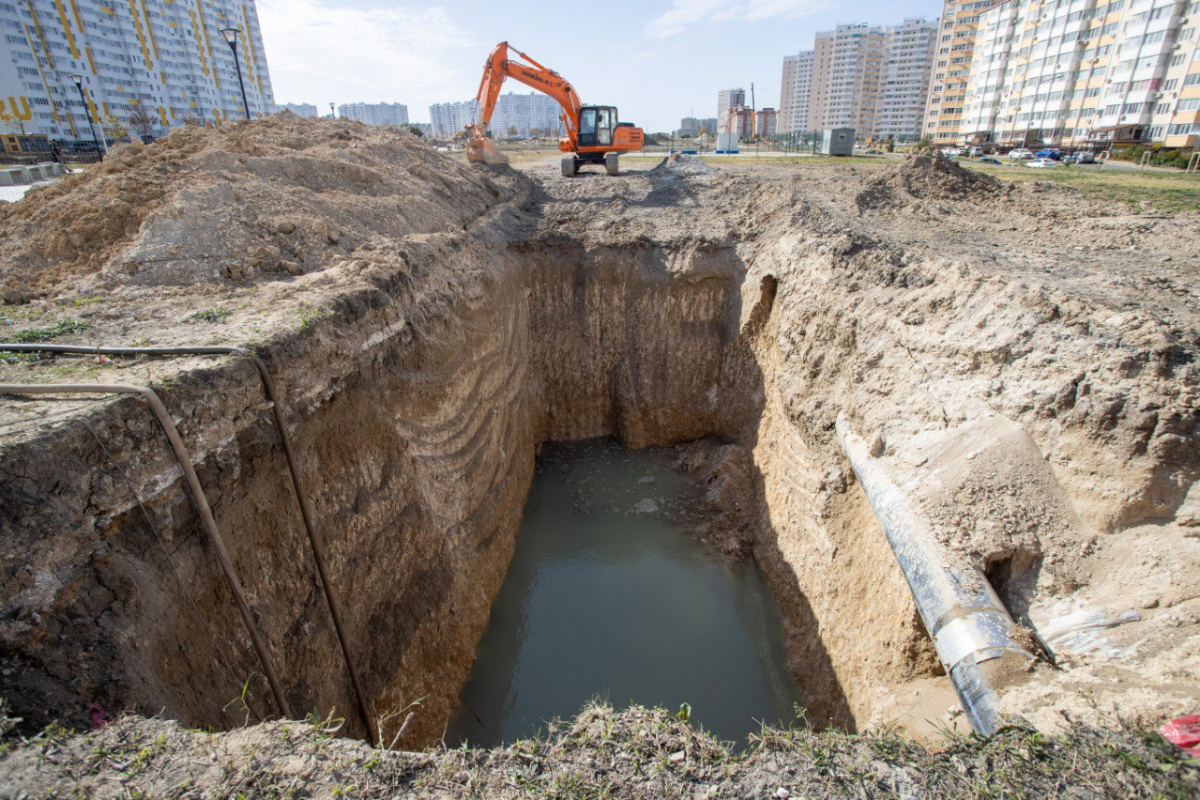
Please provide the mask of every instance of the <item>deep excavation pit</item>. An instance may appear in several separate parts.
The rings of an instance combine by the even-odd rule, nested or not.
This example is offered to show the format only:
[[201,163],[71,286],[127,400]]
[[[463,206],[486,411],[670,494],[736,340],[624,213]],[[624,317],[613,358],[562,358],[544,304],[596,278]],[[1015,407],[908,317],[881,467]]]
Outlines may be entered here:
[[[770,429],[769,369],[776,281],[768,275],[749,282],[735,246],[675,250],[655,244],[593,249],[571,241],[516,241],[497,251],[498,238],[458,239],[407,253],[413,271],[393,277],[386,303],[370,295],[345,301],[336,320],[295,341],[299,350],[273,364],[294,406],[296,447],[312,472],[313,502],[325,536],[367,694],[389,740],[412,702],[415,715],[399,744],[423,748],[443,736],[510,560],[539,445],[609,436],[634,449],[707,440],[690,456],[704,488],[704,536],[714,550],[759,563],[784,617],[788,666],[814,723],[855,726],[856,671],[881,662],[877,652],[837,673],[811,606],[784,559],[764,497],[771,490],[792,498],[791,482],[813,467],[799,438]],[[101,491],[112,495],[105,554],[91,562],[69,612],[43,665],[16,662],[30,680],[13,704],[53,712],[91,706],[157,709],[195,725],[227,726],[276,713],[225,584],[214,566],[186,495],[177,484],[138,506],[122,476],[149,467],[132,484],[171,486],[174,471],[138,401],[121,400],[105,411],[131,423],[93,423],[107,453],[82,424],[60,429],[72,458],[98,459]],[[182,378],[175,391],[194,399],[183,430],[195,450],[214,448],[198,469],[220,524],[229,532],[252,608],[280,666],[293,708],[347,716],[346,733],[364,735],[298,520],[276,440],[251,372],[236,359],[229,368]],[[897,645],[883,660],[931,673],[930,649],[882,537],[852,544],[845,585],[872,585],[838,635],[850,649],[873,649],[863,630]],[[755,446],[780,449],[781,471],[769,481],[754,460]],[[864,527],[870,514],[859,499],[844,514]],[[250,710],[230,702],[249,679]],[[443,285],[439,264],[468,265]],[[334,365],[314,377],[307,363]],[[823,563],[823,583],[839,569]],[[38,504],[39,520],[58,509]],[[89,613],[99,624],[74,624]],[[82,665],[71,652],[90,653]]]
[[[1032,663],[1005,690],[1014,710],[1051,729],[1091,686],[1099,716],[1120,702],[1150,720],[1185,712],[1196,699],[1196,583],[1198,503],[1195,281],[1183,273],[1170,293],[1135,273],[1122,255],[1130,239],[1153,253],[1196,234],[1186,223],[1113,220],[1098,232],[1094,206],[1056,194],[1061,219],[1087,221],[1082,233],[1062,223],[1053,271],[1041,270],[1005,232],[1042,218],[1045,190],[976,186],[930,156],[875,174],[715,175],[630,170],[618,181],[466,168],[407,137],[346,123],[279,118],[210,131],[184,130],[151,147],[117,150],[104,166],[0,210],[1,340],[34,325],[65,331],[57,341],[88,345],[245,343],[261,354],[286,400],[284,411],[346,618],[348,644],[386,743],[412,712],[397,748],[435,744],[453,716],[510,562],[541,447],[611,436],[625,448],[677,447],[704,493],[693,509],[704,548],[758,565],[781,614],[787,667],[813,724],[855,731],[895,721],[918,732],[952,721],[956,703],[893,551],[841,444],[861,434],[862,452],[929,523],[928,542],[964,575],[987,576],[1007,610],[1024,626],[1060,601],[1141,607],[1148,621],[1111,635],[1151,641],[1138,662],[1078,662],[1075,673]],[[11,397],[0,403],[0,668],[10,709],[30,731],[56,719],[86,727],[97,704],[224,730],[278,714],[242,621],[159,429],[140,397],[55,400]],[[365,736],[257,370],[242,357],[97,358],[5,362],[1,381],[152,384],[179,426],[292,709],[347,718],[339,733]]]
[[743,742],[763,724],[793,726],[804,703],[788,671],[781,618],[764,579],[752,559],[721,558],[695,539],[702,527],[694,512],[703,491],[696,477],[684,471],[694,447],[625,450],[610,439],[543,447],[517,538],[514,558],[491,610],[489,624],[445,739],[449,747],[463,742],[487,748],[533,736],[550,720],[571,718],[595,697],[621,708],[634,704],[688,711],[685,717],[724,740]]

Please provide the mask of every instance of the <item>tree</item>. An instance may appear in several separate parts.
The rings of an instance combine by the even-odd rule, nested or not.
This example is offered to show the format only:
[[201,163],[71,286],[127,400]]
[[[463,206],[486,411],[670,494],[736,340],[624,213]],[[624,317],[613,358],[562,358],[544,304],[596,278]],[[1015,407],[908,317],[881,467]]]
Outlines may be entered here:
[[530,128],[529,134],[531,138],[535,139],[542,135],[541,129],[537,128]]
[[106,114],[103,118],[101,125],[105,138],[109,141],[119,141],[127,139],[129,135],[129,128],[116,116],[112,114]]
[[132,109],[128,118],[129,127],[144,141],[152,141],[157,121],[141,101],[131,101]]
[[187,127],[202,127],[203,123],[202,119],[194,113],[190,113],[181,120],[182,124]]
[[516,138],[519,132],[518,128],[515,126],[509,126],[506,131],[508,138]]
[[408,131],[414,135],[419,138],[424,138],[424,132],[422,128],[418,125],[414,124],[410,124],[405,126]]
[[710,132],[706,126],[702,126],[699,130],[698,134],[701,138],[710,134]]

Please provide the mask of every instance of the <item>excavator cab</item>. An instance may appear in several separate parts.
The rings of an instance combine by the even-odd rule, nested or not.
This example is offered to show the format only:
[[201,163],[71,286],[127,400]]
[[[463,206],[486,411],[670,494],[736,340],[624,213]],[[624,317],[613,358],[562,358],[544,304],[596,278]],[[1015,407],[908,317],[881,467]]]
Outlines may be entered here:
[[590,147],[608,147],[612,145],[615,130],[618,124],[618,116],[616,107],[606,106],[581,106],[580,111],[580,118],[578,130],[579,145],[580,149]]

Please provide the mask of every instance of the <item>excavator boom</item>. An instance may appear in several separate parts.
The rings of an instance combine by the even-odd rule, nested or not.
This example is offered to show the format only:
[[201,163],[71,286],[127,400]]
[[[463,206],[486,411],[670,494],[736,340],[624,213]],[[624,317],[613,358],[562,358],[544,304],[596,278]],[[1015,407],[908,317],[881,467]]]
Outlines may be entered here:
[[[564,77],[542,65],[526,54],[502,42],[493,49],[486,62],[477,97],[478,107],[474,123],[467,126],[467,142],[468,160],[475,162],[495,163],[507,161],[487,136],[488,125],[494,112],[503,82],[510,77],[555,99],[560,107],[565,136],[560,139],[560,151],[573,154],[572,175],[579,163],[606,163],[611,174],[615,174],[616,152],[641,149],[644,138],[642,130],[627,124],[619,124],[615,107],[583,107],[575,89]],[[510,58],[510,50],[517,56],[524,61]]]

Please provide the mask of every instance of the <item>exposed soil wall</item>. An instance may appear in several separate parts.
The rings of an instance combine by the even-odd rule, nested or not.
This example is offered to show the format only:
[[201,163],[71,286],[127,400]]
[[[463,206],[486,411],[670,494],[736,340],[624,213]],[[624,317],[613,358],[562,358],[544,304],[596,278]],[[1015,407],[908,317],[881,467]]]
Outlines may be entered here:
[[[898,216],[924,213],[929,180],[857,181],[870,203],[838,184],[826,193],[790,179],[732,181],[665,170],[619,180],[535,181],[517,173],[445,168],[468,185],[462,205],[444,197],[456,184],[428,176],[440,157],[405,143],[397,155],[356,126],[341,125],[313,154],[287,155],[309,139],[265,124],[234,127],[233,162],[184,137],[190,165],[221,197],[239,162],[263,173],[271,213],[239,219],[249,242],[269,249],[297,230],[315,236],[320,256],[291,267],[225,254],[191,283],[150,259],[123,285],[123,264],[161,243],[187,193],[163,184],[164,206],[141,220],[141,239],[105,241],[108,260],[84,259],[72,248],[60,266],[112,305],[89,309],[94,335],[126,342],[159,332],[174,344],[210,335],[195,313],[229,314],[229,336],[258,344],[280,387],[367,691],[380,715],[420,701],[401,746],[436,742],[455,702],[510,557],[539,443],[612,434],[634,448],[717,437],[693,459],[709,478],[710,537],[722,550],[755,554],[784,610],[791,670],[812,702],[812,719],[854,729],[880,719],[881,695],[938,670],[902,576],[831,434],[834,418],[845,413],[937,527],[939,540],[967,566],[988,570],[1018,617],[1039,597],[1064,597],[1088,582],[1097,534],[1182,514],[1196,473],[1195,329],[1148,313],[1116,319],[1100,299],[934,254],[897,243]],[[0,455],[0,655],[9,702],[31,727],[59,717],[86,724],[90,704],[168,714],[192,725],[226,727],[243,722],[242,685],[251,716],[276,713],[228,591],[152,417],[137,399],[95,403],[6,401],[3,419],[11,432]],[[99,379],[155,384],[179,424],[294,708],[348,716],[347,733],[363,734],[258,377],[245,360],[188,358],[162,362],[58,361],[4,368],[21,380]],[[435,195],[455,213],[388,224],[404,190]],[[61,188],[11,216],[32,231],[73,196]],[[343,180],[327,203],[302,177],[314,158]],[[347,193],[368,209],[348,239],[331,228]],[[37,284],[47,308],[74,307],[74,289]],[[104,181],[163,166],[126,155]],[[1181,576],[1176,604],[1195,600],[1194,577]],[[19,251],[7,277],[28,269],[36,253]],[[1015,202],[990,184],[978,204]],[[301,223],[277,219],[290,205],[309,209]]]

